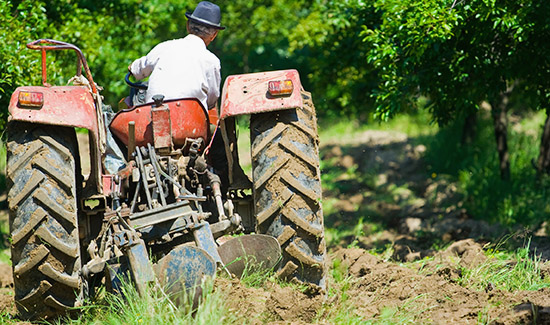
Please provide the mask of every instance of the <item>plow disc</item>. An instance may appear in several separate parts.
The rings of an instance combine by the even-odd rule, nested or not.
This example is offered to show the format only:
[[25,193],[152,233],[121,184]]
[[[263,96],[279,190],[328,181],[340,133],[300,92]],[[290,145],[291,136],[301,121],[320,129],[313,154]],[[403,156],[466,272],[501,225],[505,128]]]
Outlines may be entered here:
[[[206,277],[214,277],[217,270],[217,265],[214,258],[205,250],[196,246],[182,245],[173,249],[153,266],[154,271],[161,285],[167,293],[173,296],[175,303],[179,300],[177,295],[184,292],[201,291],[201,281]],[[267,235],[244,235],[227,241],[218,247],[218,252],[224,265],[229,272],[240,278],[245,274],[271,269],[275,267],[281,258],[281,247],[275,238]]]
[[221,245],[218,249],[219,254],[226,267],[231,273],[240,278],[245,272],[249,274],[255,272],[271,269],[278,263],[281,257],[281,249],[279,243],[274,237],[266,235],[244,235],[230,240]]
[[173,295],[189,291],[195,289],[201,284],[201,280],[205,277],[214,277],[216,273],[216,264],[213,258],[203,249],[193,246],[179,246],[170,251],[171,252],[159,260],[153,267],[156,275],[160,283],[165,289],[169,293]]

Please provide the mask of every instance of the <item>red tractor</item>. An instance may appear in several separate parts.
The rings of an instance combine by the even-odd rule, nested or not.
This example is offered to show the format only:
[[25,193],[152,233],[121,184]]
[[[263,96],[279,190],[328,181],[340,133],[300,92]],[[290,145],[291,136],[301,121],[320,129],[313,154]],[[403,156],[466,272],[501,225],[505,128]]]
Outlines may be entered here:
[[[326,252],[322,210],[316,117],[310,94],[302,89],[297,70],[287,70],[228,76],[223,87],[220,109],[207,110],[196,98],[186,98],[164,101],[162,94],[155,96],[154,103],[142,103],[147,84],[127,82],[132,88],[129,107],[114,114],[104,103],[82,53],[76,46],[58,41],[41,39],[27,44],[28,48],[42,51],[42,86],[18,87],[12,96],[9,108],[7,173],[12,257],[16,305],[21,316],[30,319],[55,317],[79,305],[102,283],[116,293],[123,278],[131,281],[141,293],[152,283],[170,287],[171,294],[196,286],[205,275],[214,276],[219,268],[240,276],[245,266],[245,260],[255,260],[265,267],[275,267],[279,276],[304,282],[321,292],[326,288]],[[75,50],[78,57],[77,73],[70,86],[52,86],[47,83],[46,51]],[[243,173],[238,161],[235,117],[250,114],[252,181]],[[88,130],[89,151],[78,147],[76,128]],[[225,234],[247,233],[218,245],[218,239]],[[83,176],[83,161],[90,162],[90,171]]]

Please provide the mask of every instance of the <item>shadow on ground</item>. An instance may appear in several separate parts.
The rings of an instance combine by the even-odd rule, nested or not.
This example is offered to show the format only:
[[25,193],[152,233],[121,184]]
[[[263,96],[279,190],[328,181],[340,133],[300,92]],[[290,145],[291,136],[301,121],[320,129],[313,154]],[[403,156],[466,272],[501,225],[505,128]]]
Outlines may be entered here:
[[[351,245],[370,250],[381,252],[391,248],[393,252],[392,257],[397,260],[411,261],[427,256],[457,240],[472,238],[479,242],[504,243],[509,246],[525,246],[525,238],[534,234],[518,229],[511,236],[508,230],[499,225],[473,219],[462,206],[463,198],[454,183],[444,176],[429,173],[423,157],[427,147],[401,133],[369,130],[347,142],[322,144],[321,151],[323,185],[324,191],[325,225],[343,236],[338,236],[328,244],[346,247]],[[539,247],[538,254],[543,254],[543,258],[550,258],[550,247],[546,249]],[[547,238],[544,234],[533,237],[533,242],[542,243],[541,239]]]

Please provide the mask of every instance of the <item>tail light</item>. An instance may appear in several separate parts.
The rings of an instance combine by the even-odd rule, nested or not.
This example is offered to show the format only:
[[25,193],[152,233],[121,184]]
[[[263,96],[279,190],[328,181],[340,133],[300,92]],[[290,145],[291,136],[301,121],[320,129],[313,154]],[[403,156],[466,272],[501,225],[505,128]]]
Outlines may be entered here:
[[271,96],[280,96],[291,95],[293,91],[293,84],[292,80],[288,79],[286,80],[281,80],[269,81],[268,84],[268,91]]
[[36,92],[21,91],[19,94],[18,103],[19,107],[37,108],[39,109],[43,107],[44,101],[44,96],[42,92]]

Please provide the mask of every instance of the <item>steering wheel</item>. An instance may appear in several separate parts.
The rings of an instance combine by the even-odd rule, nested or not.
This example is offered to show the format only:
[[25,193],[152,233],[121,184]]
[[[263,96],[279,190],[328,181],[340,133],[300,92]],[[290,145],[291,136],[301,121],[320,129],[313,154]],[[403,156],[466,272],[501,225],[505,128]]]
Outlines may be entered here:
[[132,76],[131,72],[128,72],[125,77],[125,81],[130,87],[138,89],[146,90],[148,87],[148,85],[140,82],[136,83],[131,82],[129,78],[130,78],[131,74]]

